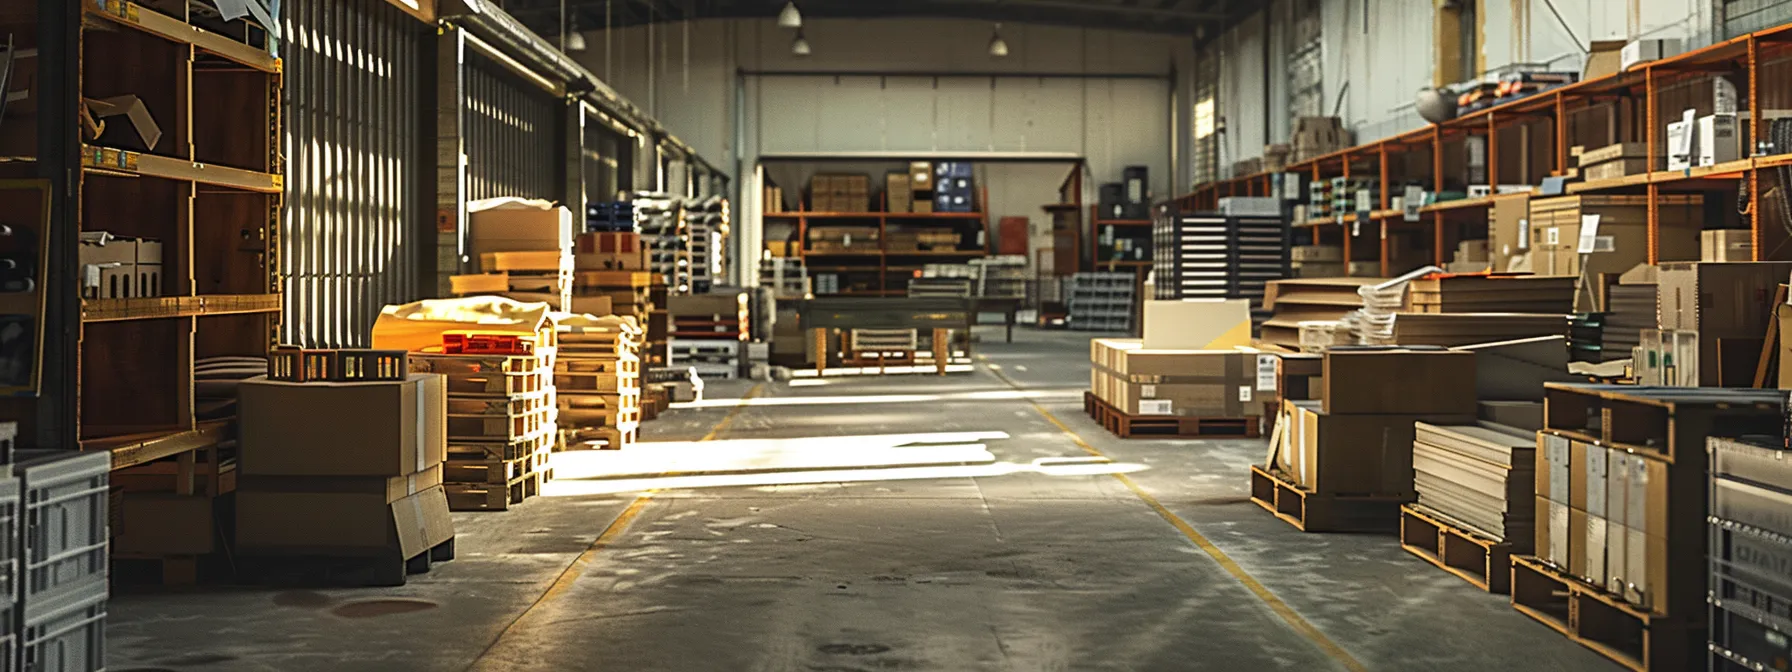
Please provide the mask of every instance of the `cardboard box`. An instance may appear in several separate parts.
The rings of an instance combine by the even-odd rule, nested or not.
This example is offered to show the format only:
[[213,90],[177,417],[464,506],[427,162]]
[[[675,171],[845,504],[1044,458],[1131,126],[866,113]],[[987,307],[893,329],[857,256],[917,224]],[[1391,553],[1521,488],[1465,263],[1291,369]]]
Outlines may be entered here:
[[643,248],[632,252],[612,253],[581,253],[573,255],[574,269],[580,271],[640,271],[648,269],[647,251]]
[[1589,512],[1586,516],[1586,532],[1583,544],[1582,562],[1575,574],[1588,581],[1597,585],[1605,585],[1608,579],[1606,554],[1608,530],[1608,521]]
[[1605,449],[1577,440],[1569,440],[1570,449],[1568,471],[1569,487],[1567,504],[1578,510],[1585,511],[1588,488],[1587,478],[1589,471],[1587,460],[1589,451],[1593,449],[1603,450]]
[[340,383],[291,383],[259,377],[244,381],[238,387],[241,443],[237,468],[241,476],[346,476],[399,477],[426,470],[443,462],[446,451],[446,380],[435,374],[412,374],[404,381]]
[[1474,416],[1477,411],[1475,391],[1476,377],[1476,357],[1473,353],[1449,350],[1371,350],[1331,349],[1324,353],[1324,411],[1333,414],[1393,414]]
[[113,148],[140,151],[155,151],[162,133],[159,126],[143,101],[135,95],[124,95],[105,99],[83,99],[86,111],[103,129],[95,139],[98,144]]
[[1567,531],[1568,535],[1567,549],[1568,563],[1563,568],[1577,576],[1582,574],[1588,565],[1586,541],[1589,537],[1589,523],[1587,514],[1583,511],[1569,506],[1567,512],[1568,527]]
[[929,214],[934,212],[934,204],[932,200],[928,199],[917,199],[912,203],[913,212],[919,214]]
[[571,313],[598,316],[613,315],[613,302],[610,297],[598,295],[576,295],[571,298],[571,302],[567,311]]
[[123,554],[166,555],[202,555],[215,551],[214,498],[203,495],[185,495],[155,492],[124,492],[119,528],[115,530],[111,545],[113,552]]
[[[1585,510],[1592,517],[1602,518],[1606,517],[1606,510],[1610,474],[1609,467],[1612,450],[1595,444],[1584,447],[1585,453],[1584,464],[1586,469],[1585,482],[1584,501],[1572,502],[1576,507]],[[1588,579],[1599,575],[1587,574]]]
[[1528,221],[1531,197],[1527,194],[1497,196],[1492,203],[1488,243],[1493,260],[1492,271],[1503,272],[1509,269],[1511,257],[1529,248]]
[[1701,262],[1753,262],[1753,251],[1752,232],[1748,230],[1727,229],[1725,230],[1708,230],[1701,232]]
[[1623,52],[1626,42],[1622,40],[1595,40],[1590,44],[1588,57],[1581,77],[1582,81],[1595,79],[1615,74],[1623,70]]
[[1211,350],[1247,346],[1251,344],[1251,328],[1250,305],[1249,300],[1188,299],[1184,300],[1146,300],[1143,309],[1143,347],[1156,350]]
[[1489,240],[1464,240],[1459,243],[1453,259],[1458,262],[1477,263],[1487,263],[1489,259]]
[[1565,505],[1571,502],[1571,480],[1569,476],[1571,448],[1568,439],[1551,434],[1539,432],[1537,436],[1538,448],[1535,452],[1535,476],[1537,480],[1535,486],[1535,493],[1540,498]]
[[1696,166],[1710,166],[1737,160],[1742,155],[1737,133],[1738,129],[1736,114],[1720,114],[1700,117],[1695,121],[1696,127],[1695,132],[1697,136],[1694,144],[1697,149]]
[[1696,121],[1682,121],[1668,122],[1666,129],[1667,146],[1666,153],[1666,168],[1670,171],[1686,170],[1692,166],[1698,154]]
[[1707,263],[1681,262],[1659,263],[1658,324],[1662,330],[1698,331],[1701,347],[1715,346],[1718,338],[1761,338],[1773,309],[1772,300],[1780,284],[1785,283],[1792,272],[1791,262]]
[[1681,53],[1681,39],[1639,39],[1626,44],[1621,51],[1620,66],[1622,70],[1628,70],[1637,65],[1644,63],[1674,56]]
[[912,177],[906,173],[893,172],[887,174],[885,187],[886,199],[886,211],[896,213],[907,212],[911,210],[914,200],[914,189]]
[[934,182],[933,178],[934,172],[932,163],[924,161],[910,162],[909,174],[911,187],[914,191],[928,191],[934,189]]
[[1334,414],[1325,412],[1320,402],[1287,400],[1283,402],[1288,418],[1288,438],[1293,449],[1289,470],[1301,484],[1320,494],[1331,495],[1384,495],[1409,496],[1413,494],[1412,446],[1415,436],[1414,423],[1418,421],[1444,425],[1474,422],[1472,416],[1391,414]]
[[1571,509],[1565,504],[1551,501],[1538,497],[1535,506],[1535,548],[1540,558],[1552,565],[1567,570],[1571,565],[1576,538],[1571,533]]
[[253,554],[320,552],[349,553],[359,551],[379,552],[396,549],[400,558],[411,558],[453,538],[454,530],[444,489],[438,485],[390,500],[390,486],[382,479],[336,479],[338,484],[325,491],[295,489],[329,485],[321,482],[285,484],[262,482],[248,484],[237,491],[237,545],[243,552]]
[[1239,351],[1170,351],[1139,349],[1124,349],[1095,355],[1092,370],[1092,388],[1100,398],[1130,415],[1232,418],[1261,416],[1262,408],[1255,384],[1255,353]]
[[467,242],[469,254],[475,258],[482,254],[504,252],[558,251],[572,253],[572,215],[568,209],[543,201],[512,198],[498,198],[469,202],[468,207],[468,229]]

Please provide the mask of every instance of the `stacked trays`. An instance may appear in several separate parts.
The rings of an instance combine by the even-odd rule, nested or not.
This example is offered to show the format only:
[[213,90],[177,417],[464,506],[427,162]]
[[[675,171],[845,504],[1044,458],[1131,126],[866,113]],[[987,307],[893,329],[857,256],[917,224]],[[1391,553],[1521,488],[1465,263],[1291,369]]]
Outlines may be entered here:
[[1154,297],[1160,300],[1178,300],[1191,298],[1246,299],[1251,300],[1253,323],[1260,323],[1271,315],[1262,305],[1267,282],[1291,276],[1289,229],[1285,220],[1277,217],[1183,214],[1166,207],[1153,221],[1153,243]]
[[105,669],[105,624],[108,595],[109,482],[110,452],[20,451],[14,474],[0,490],[3,532],[0,578],[19,603],[6,605],[6,628],[2,636],[6,669],[72,671]]
[[682,199],[668,194],[640,192],[635,194],[633,202],[643,243],[647,250],[649,270],[665,279],[666,284],[677,293],[689,293],[692,289],[692,244],[691,231],[685,220]]
[[1136,277],[1130,273],[1083,272],[1074,274],[1071,278],[1068,325],[1071,329],[1085,331],[1126,332],[1131,331]]
[[721,269],[724,246],[724,233],[727,229],[727,202],[719,197],[711,197],[701,202],[688,205],[684,215],[690,242],[690,263],[689,272],[691,280],[690,291],[697,294],[708,293]]
[[1709,599],[1711,671],[1781,669],[1792,654],[1792,574],[1787,571],[1792,554],[1792,458],[1782,447],[1768,447],[1732,439],[1712,438],[1708,440],[1710,460],[1710,570]]
[[541,485],[551,477],[547,462],[555,442],[557,405],[552,377],[553,358],[539,351],[532,355],[460,355],[412,353],[409,359],[411,372],[443,374],[447,382],[447,458],[443,465],[444,486],[451,510],[505,510],[540,492]]

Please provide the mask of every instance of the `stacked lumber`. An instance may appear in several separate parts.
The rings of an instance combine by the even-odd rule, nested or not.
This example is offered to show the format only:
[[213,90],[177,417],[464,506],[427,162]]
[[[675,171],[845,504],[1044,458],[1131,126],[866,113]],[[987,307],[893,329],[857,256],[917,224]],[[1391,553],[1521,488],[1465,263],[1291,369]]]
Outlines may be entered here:
[[1302,278],[1275,280],[1267,283],[1262,308],[1273,312],[1272,316],[1262,323],[1260,340],[1265,343],[1297,348],[1301,345],[1300,326],[1303,321],[1338,321],[1348,314],[1363,307],[1363,300],[1357,291],[1360,287],[1381,283],[1385,280],[1370,278]]
[[1519,429],[1487,422],[1470,425],[1436,425],[1420,422],[1415,425],[1414,460],[1414,484],[1418,497],[1418,504],[1460,526],[1467,527],[1494,540],[1512,542],[1514,552],[1529,553],[1534,539],[1535,436]]
[[1409,311],[1420,313],[1505,313],[1566,314],[1572,312],[1576,278],[1569,276],[1499,275],[1473,274],[1436,276],[1414,280],[1409,286]]
[[1656,328],[1657,286],[1652,282],[1644,284],[1618,284],[1607,289],[1606,308],[1601,335],[1600,361],[1611,361],[1630,358],[1634,350],[1641,345],[1641,334],[1644,330]]
[[632,317],[609,316],[600,318],[575,318],[563,320],[557,325],[559,343],[554,369],[554,381],[558,410],[559,447],[563,449],[624,449],[635,443],[643,413],[640,354],[643,332]]
[[1402,313],[1395,316],[1393,327],[1393,341],[1402,346],[1431,345],[1451,347],[1498,341],[1516,340],[1541,336],[1567,335],[1569,322],[1564,314],[1482,313]]

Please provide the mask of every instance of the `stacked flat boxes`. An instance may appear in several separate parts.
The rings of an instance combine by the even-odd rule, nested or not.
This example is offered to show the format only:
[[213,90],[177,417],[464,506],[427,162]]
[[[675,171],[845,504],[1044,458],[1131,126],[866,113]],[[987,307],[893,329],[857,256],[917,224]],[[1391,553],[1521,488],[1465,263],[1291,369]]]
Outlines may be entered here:
[[440,374],[446,380],[446,425],[447,447],[442,477],[451,510],[505,510],[536,494],[551,475],[546,462],[555,444],[557,407],[552,375],[554,364],[552,347],[541,347],[528,354],[449,354],[413,353],[409,359],[412,372]]
[[[1707,503],[1707,489],[1714,489],[1711,464],[1742,464],[1706,454],[1707,437],[1762,435],[1784,442],[1784,392],[1765,390],[1549,384],[1545,388],[1545,422],[1537,441],[1535,557],[1514,559],[1513,604],[1522,612],[1544,621],[1561,608],[1584,614],[1577,622],[1562,622],[1568,635],[1640,670],[1689,669],[1702,655],[1707,614],[1707,548],[1720,549],[1742,537],[1724,534],[1732,528]],[[1758,494],[1763,488],[1724,488],[1723,492]],[[1744,509],[1730,509],[1730,515],[1746,514]]]
[[582,448],[624,449],[636,442],[642,415],[642,391],[640,351],[643,333],[635,324],[615,318],[604,318],[601,324],[557,327],[559,342],[554,369],[554,385],[559,410],[558,425],[561,446],[567,449]]
[[677,369],[692,369],[702,377],[731,378],[738,376],[745,361],[744,343],[749,339],[747,301],[745,293],[736,291],[726,293],[670,297],[668,306],[671,322],[670,338],[668,342],[668,366]]
[[774,298],[781,300],[791,300],[802,299],[811,294],[811,283],[803,257],[771,257],[760,262],[760,286],[771,290]]
[[1162,208],[1153,223],[1154,273],[1154,296],[1158,300],[1205,299],[1247,299],[1251,301],[1254,323],[1261,323],[1272,314],[1262,306],[1267,283],[1291,276],[1289,227],[1282,217],[1196,215],[1179,213],[1175,207]]
[[1072,329],[1086,331],[1126,332],[1132,329],[1133,324],[1136,278],[1130,273],[1083,272],[1074,274],[1071,278],[1068,325]]
[[726,257],[727,202],[719,197],[713,197],[700,203],[693,204],[686,209],[685,217],[690,243],[690,293],[706,294],[723,271],[723,261]]
[[1005,255],[971,260],[970,265],[977,270],[975,296],[989,298],[1008,298],[1021,299],[1027,297],[1027,264],[1025,256],[1013,255]]
[[1783,445],[1768,445],[1714,437],[1708,440],[1710,464],[1709,640],[1711,670],[1755,670],[1784,668],[1792,653],[1792,575],[1792,456]]

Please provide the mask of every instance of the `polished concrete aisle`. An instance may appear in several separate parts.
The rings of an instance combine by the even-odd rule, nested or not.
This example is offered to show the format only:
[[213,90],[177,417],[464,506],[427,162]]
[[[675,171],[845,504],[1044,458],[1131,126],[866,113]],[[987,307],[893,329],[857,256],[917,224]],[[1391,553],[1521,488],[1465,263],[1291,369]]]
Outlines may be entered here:
[[[1119,441],[1081,416],[1081,394],[1087,387],[1087,335],[1022,330],[1014,344],[987,344],[977,371],[951,376],[866,377],[716,385],[709,400],[651,423],[641,450],[681,456],[671,477],[562,479],[547,496],[506,514],[456,514],[461,556],[395,590],[231,590],[117,595],[112,605],[112,670],[816,670],[1437,670],[1599,670],[1617,668],[1512,611],[1506,603],[1403,553],[1391,536],[1301,534],[1246,501],[1246,466],[1262,456],[1262,441]],[[574,458],[561,475],[634,474],[654,459],[628,464]]]

